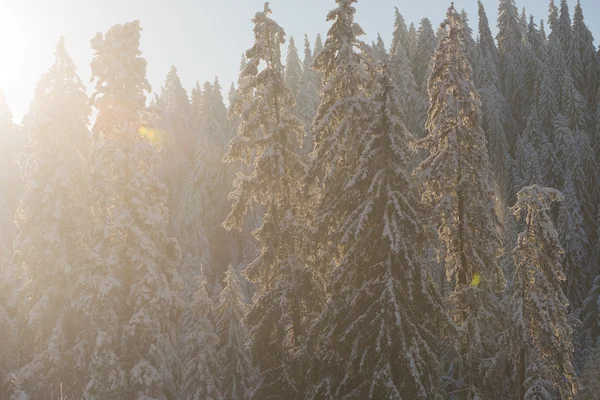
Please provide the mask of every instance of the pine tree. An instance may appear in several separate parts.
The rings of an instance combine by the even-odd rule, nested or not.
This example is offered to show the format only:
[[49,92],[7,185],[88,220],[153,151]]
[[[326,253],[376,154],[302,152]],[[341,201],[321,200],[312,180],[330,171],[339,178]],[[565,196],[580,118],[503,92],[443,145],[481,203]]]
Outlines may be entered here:
[[590,128],[593,128],[595,119],[595,107],[600,89],[600,59],[597,54],[593,36],[587,27],[584,20],[583,11],[579,0],[575,8],[573,27],[573,33],[574,39],[573,49],[574,53],[573,58],[572,72],[575,85],[577,89],[585,98],[588,104],[587,112],[590,116]]
[[330,228],[339,234],[343,250],[338,263],[328,276],[330,299],[311,332],[311,344],[315,346],[316,358],[309,373],[311,385],[305,398],[316,399],[359,398],[363,399],[440,398],[439,363],[435,352],[433,332],[439,332],[445,313],[441,304],[441,299],[429,274],[420,246],[426,228],[417,213],[419,202],[417,188],[407,171],[411,155],[408,145],[412,138],[404,125],[396,88],[385,66],[378,76],[372,121],[358,147],[364,149],[356,169],[345,179],[344,192],[354,200],[347,215]]
[[567,0],[561,0],[558,23],[556,27],[556,35],[562,47],[562,51],[568,67],[570,71],[573,71],[574,53],[574,43],[573,28],[568,5]]
[[430,20],[426,18],[423,18],[420,23],[418,31],[418,39],[415,53],[415,57],[412,64],[413,66],[413,73],[418,87],[423,96],[426,96],[427,92],[427,80],[430,74],[431,69],[430,64],[431,58],[437,45],[437,41]]
[[175,331],[181,307],[178,293],[181,283],[176,267],[181,255],[177,241],[166,236],[168,213],[166,207],[167,191],[155,174],[159,164],[159,154],[152,144],[153,132],[144,124],[145,93],[150,87],[145,77],[146,63],[138,49],[141,29],[138,21],[115,25],[104,35],[98,33],[92,41],[93,52],[92,75],[96,83],[92,102],[99,110],[93,127],[94,141],[91,162],[95,223],[92,235],[93,248],[90,254],[91,262],[85,269],[85,276],[78,281],[78,297],[75,303],[87,325],[79,332],[77,346],[81,351],[80,359],[84,393],[77,396],[85,399],[104,398],[176,398],[175,382],[178,375],[174,351]]
[[577,384],[573,366],[573,347],[571,342],[572,330],[567,321],[568,300],[564,294],[561,286],[565,278],[562,265],[563,250],[549,214],[551,203],[562,199],[561,193],[555,190],[536,185],[526,187],[519,192],[517,203],[513,209],[517,217],[523,218],[526,225],[525,229],[519,236],[518,244],[515,250],[515,261],[516,267],[511,298],[511,312],[514,317],[513,334],[511,342],[511,352],[513,360],[517,361],[517,370],[518,374],[517,387],[518,399],[531,399],[550,398],[573,399],[577,389]]
[[227,160],[241,160],[252,168],[249,175],[239,172],[234,181],[234,190],[229,196],[233,209],[223,225],[228,229],[241,229],[248,210],[260,203],[265,211],[261,226],[254,232],[260,246],[260,255],[246,268],[246,275],[256,287],[252,306],[247,315],[251,351],[262,378],[252,395],[252,399],[279,398],[298,398],[300,373],[295,362],[295,355],[304,341],[306,321],[314,311],[318,299],[313,283],[313,276],[302,254],[307,234],[304,228],[305,211],[302,202],[300,187],[306,168],[299,155],[294,152],[294,141],[302,140],[303,132],[301,121],[291,115],[292,99],[290,91],[285,83],[280,56],[280,46],[285,42],[285,34],[282,28],[268,16],[272,12],[266,2],[264,11],[256,14],[253,20],[255,44],[247,53],[248,63],[242,74],[246,81],[240,88],[240,101],[235,101],[234,110],[241,118],[238,134],[231,140]]
[[409,42],[408,35],[403,18],[396,7],[396,18],[394,34],[390,54],[390,67],[394,81],[400,92],[399,97],[401,103],[401,107],[407,119],[406,123],[409,130],[417,137],[422,137],[423,135],[427,104],[425,99],[421,96],[415,78],[413,74],[412,63],[409,55],[411,46]]
[[20,171],[16,161],[17,156],[23,149],[26,143],[26,135],[22,134],[18,126],[13,123],[13,115],[3,93],[0,89],[0,228],[3,239],[1,247],[8,249],[12,249],[14,239],[16,235],[16,228],[14,222],[15,213],[18,206],[19,197],[23,189],[23,182],[20,176]]
[[550,0],[549,5],[549,10],[548,23],[551,31],[549,39],[553,36],[556,36],[557,34],[558,27],[559,23],[559,11],[554,2],[554,0]]
[[[355,9],[353,5],[357,0],[336,0],[337,7],[329,12],[328,19],[332,24],[323,50],[315,60],[315,69],[323,75],[323,88],[321,94],[321,101],[313,125],[313,134],[315,138],[315,146],[309,165],[309,182],[319,181],[320,187],[315,224],[318,231],[316,236],[324,247],[324,254],[329,252],[329,243],[338,243],[339,239],[329,235],[329,226],[333,226],[343,219],[347,211],[343,191],[345,178],[354,168],[362,150],[357,146],[368,121],[368,113],[372,106],[367,96],[371,83],[366,70],[373,69],[365,44],[357,38],[365,34],[358,24],[354,22]],[[331,266],[331,255],[327,254],[327,263]]]
[[373,57],[375,61],[382,62],[382,63],[387,61],[388,60],[388,56],[386,48],[383,40],[380,34],[378,32],[377,41],[373,42],[372,46],[373,52]]
[[478,62],[478,54],[477,45],[473,37],[473,32],[469,25],[469,19],[467,13],[463,8],[460,13],[463,24],[463,30],[465,33],[465,39],[464,43],[465,49],[465,53],[474,71],[477,71],[479,67]]
[[500,0],[498,11],[498,32],[497,36],[499,56],[499,69],[502,92],[511,109],[511,115],[516,124],[513,124],[509,121],[506,125],[506,138],[513,155],[519,130],[519,124],[523,123],[524,116],[521,110],[523,103],[521,98],[522,90],[523,67],[521,63],[522,53],[522,33],[518,11],[516,6],[514,0]]
[[588,278],[586,269],[585,269],[587,258],[586,250],[587,242],[587,237],[584,230],[580,202],[576,192],[570,171],[567,171],[564,180],[563,191],[565,198],[561,205],[558,220],[558,230],[560,234],[560,239],[564,249],[564,259],[563,264],[566,277],[565,287],[564,291],[569,301],[569,304],[572,310],[578,309],[581,305],[585,295],[585,283]]
[[71,353],[74,343],[78,322],[70,303],[89,250],[88,235],[91,215],[87,210],[89,185],[87,158],[90,148],[90,138],[87,126],[90,110],[85,89],[77,75],[75,65],[65,50],[63,37],[57,44],[55,63],[37,85],[34,99],[23,121],[31,139],[20,157],[22,175],[26,183],[16,217],[19,233],[14,243],[15,255],[13,262],[24,283],[20,291],[19,318],[21,359],[25,361],[18,373],[31,396],[44,396],[59,397],[59,383],[64,383],[65,393],[73,393],[76,388],[71,386],[76,370]]
[[[538,28],[533,15],[531,15],[529,21],[527,28],[527,40],[531,47],[536,57],[541,60],[543,56],[543,51],[546,41],[545,34],[542,34]],[[540,29],[543,29],[543,22],[542,20]]]
[[395,7],[395,16],[394,29],[392,38],[392,42],[390,51],[390,55],[397,53],[403,52],[408,57],[410,46],[408,34],[408,29],[406,25],[404,17],[400,13],[397,7]]
[[407,47],[409,59],[413,62],[415,56],[418,37],[417,36],[417,32],[413,22],[411,22],[408,29],[407,34]]
[[243,400],[249,398],[256,383],[257,376],[253,366],[250,352],[246,345],[246,340],[248,336],[248,332],[244,324],[244,318],[249,308],[244,298],[240,280],[235,269],[230,265],[225,276],[225,286],[220,295],[220,304],[214,308],[216,334],[219,339],[217,351],[221,368],[221,380],[223,384],[223,398],[228,399],[236,399]]
[[165,84],[158,99],[159,119],[158,129],[160,129],[161,161],[159,176],[169,191],[169,198],[168,205],[169,209],[174,209],[183,188],[186,175],[194,156],[193,151],[196,141],[194,133],[194,113],[187,94],[182,85],[175,66],[172,66],[165,80]]
[[313,57],[307,35],[305,37],[305,48],[303,64],[303,73],[301,81],[301,85],[298,94],[294,114],[303,122],[305,129],[305,136],[301,153],[306,156],[312,151],[314,142],[310,128],[317,111],[320,100],[319,95],[320,84],[317,72],[312,69]]
[[296,48],[294,39],[291,36],[289,40],[288,50],[285,67],[285,79],[286,85],[290,88],[293,98],[296,99],[300,87],[303,74],[302,64],[299,57],[297,48]]
[[481,57],[485,57],[490,56],[494,64],[498,65],[499,59],[498,51],[496,44],[492,35],[490,25],[489,27],[489,22],[483,3],[479,0],[478,1],[478,11],[479,21],[478,26],[479,40],[478,44],[480,55]]
[[[188,305],[189,311],[188,315],[190,324],[193,328],[188,330],[190,334],[184,338],[181,355],[183,367],[181,381],[178,391],[178,399],[195,399],[218,400],[225,399],[221,391],[221,367],[216,349],[220,340],[215,332],[214,326],[211,317],[213,305],[207,294],[205,276],[201,271],[197,279],[197,291],[194,295],[193,301]],[[231,378],[225,376],[223,380]]]
[[438,46],[433,58],[433,68],[429,83],[429,94],[432,101],[429,111],[427,126],[430,135],[417,142],[418,146],[428,149],[430,155],[416,170],[424,181],[423,198],[432,205],[441,245],[448,279],[456,285],[452,295],[456,323],[460,326],[460,333],[455,341],[461,375],[458,384],[461,398],[470,399],[485,395],[486,382],[484,360],[484,353],[489,350],[481,333],[484,328],[491,328],[486,318],[490,318],[494,308],[493,292],[504,287],[504,277],[497,260],[500,243],[495,230],[493,212],[493,196],[490,184],[490,167],[486,150],[485,137],[480,125],[479,97],[472,82],[472,72],[463,47],[464,34],[463,21],[452,5],[444,23],[447,33]]
[[534,143],[535,137],[539,131],[539,122],[536,109],[534,108],[528,120],[526,128],[518,139],[516,150],[515,165],[515,171],[518,175],[515,180],[515,185],[518,189],[535,185],[542,185],[544,180],[540,162]]

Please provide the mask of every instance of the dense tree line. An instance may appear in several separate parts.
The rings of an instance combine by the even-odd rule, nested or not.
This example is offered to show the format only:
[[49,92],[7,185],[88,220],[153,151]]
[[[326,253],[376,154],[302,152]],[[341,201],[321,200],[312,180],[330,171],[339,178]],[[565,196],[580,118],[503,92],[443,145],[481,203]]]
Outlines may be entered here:
[[145,60],[139,50],[141,27],[138,21],[117,25],[91,39],[94,92],[89,99],[61,37],[54,63],[38,83],[30,108],[20,125],[14,124],[5,98],[0,95],[0,164],[0,398],[15,399],[315,399],[596,399],[600,383],[600,57],[578,1],[571,19],[569,3],[550,0],[547,24],[519,10],[513,0],[499,0],[496,38],[480,0],[477,33],[470,28],[468,16],[451,5],[437,32],[427,18],[408,26],[399,9],[389,16],[395,27],[389,49],[380,36],[369,46],[355,17],[357,0],[337,0],[328,15],[329,31],[312,45],[306,35],[301,58],[296,43],[273,18],[268,2],[253,18],[255,44],[241,56],[239,81],[231,85],[226,106],[218,79],[194,86],[189,95],[172,66],[160,91],[150,99]]

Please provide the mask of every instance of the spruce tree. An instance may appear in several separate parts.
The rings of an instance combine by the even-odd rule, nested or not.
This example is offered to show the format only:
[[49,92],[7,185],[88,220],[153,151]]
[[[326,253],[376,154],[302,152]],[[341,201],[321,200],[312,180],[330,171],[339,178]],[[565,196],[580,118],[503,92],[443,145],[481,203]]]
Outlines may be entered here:
[[[189,306],[189,334],[183,340],[181,351],[181,359],[183,366],[181,380],[178,390],[178,399],[194,399],[219,400],[226,399],[221,391],[221,368],[217,351],[219,339],[215,332],[214,326],[211,317],[213,305],[208,296],[205,286],[207,282],[201,271],[197,278],[197,290]],[[223,382],[232,378],[223,376]]]
[[486,397],[485,354],[491,351],[483,331],[491,328],[489,319],[494,310],[494,292],[504,287],[504,277],[497,260],[500,243],[495,230],[493,211],[493,194],[490,184],[490,167],[487,154],[484,134],[481,128],[481,114],[479,108],[479,97],[472,81],[472,70],[464,52],[464,30],[461,18],[452,5],[447,12],[447,18],[443,24],[447,32],[437,48],[433,58],[433,68],[429,83],[429,95],[431,99],[427,124],[429,135],[416,143],[429,151],[429,157],[416,169],[424,182],[423,199],[432,206],[441,246],[440,252],[444,260],[448,278],[455,286],[452,296],[455,322],[461,327],[456,342],[460,375],[457,383],[461,398],[472,399],[478,397]]
[[564,249],[564,259],[563,263],[566,279],[564,291],[568,299],[571,310],[577,310],[581,305],[585,297],[586,286],[585,282],[589,277],[585,268],[587,259],[587,237],[584,230],[583,219],[581,212],[581,205],[576,192],[571,172],[567,171],[564,180],[563,191],[565,198],[561,205],[558,220],[558,230],[560,234],[560,239]]
[[314,58],[310,47],[310,43],[305,35],[305,47],[303,65],[303,70],[300,88],[297,97],[294,114],[303,122],[305,129],[305,137],[302,146],[301,153],[306,156],[311,152],[313,148],[314,140],[310,129],[320,101],[319,92],[319,80],[317,74],[312,68]]
[[511,312],[514,317],[513,334],[511,338],[511,352],[513,360],[517,363],[517,399],[557,398],[573,399],[577,390],[577,384],[573,366],[573,346],[571,340],[572,330],[567,321],[568,311],[568,301],[561,287],[565,279],[562,262],[564,252],[549,214],[551,203],[562,199],[562,194],[554,189],[534,185],[523,188],[517,195],[518,201],[513,209],[517,217],[525,219],[525,229],[519,236],[518,244],[515,250],[515,263],[516,267],[511,298]]
[[176,267],[181,255],[177,241],[166,236],[166,227],[168,222],[167,191],[156,175],[160,155],[152,144],[153,132],[144,125],[145,93],[151,90],[145,77],[146,63],[138,50],[141,29],[138,21],[113,26],[105,35],[98,33],[91,41],[93,51],[92,74],[96,84],[91,101],[99,110],[93,127],[94,143],[91,159],[93,208],[95,219],[91,240],[94,244],[90,256],[90,263],[85,268],[85,276],[78,281],[78,297],[75,302],[85,323],[77,338],[80,351],[80,371],[84,392],[76,397],[85,399],[106,398],[175,398],[178,373],[174,351],[176,327],[181,308],[178,292],[182,284]]
[[497,36],[499,56],[499,70],[502,92],[510,107],[512,118],[516,124],[511,124],[510,121],[506,124],[506,136],[512,155],[514,152],[520,124],[524,123],[524,116],[521,109],[523,103],[521,98],[522,90],[523,66],[521,62],[522,54],[522,33],[518,11],[516,6],[514,0],[500,0],[498,11],[498,32]]
[[214,309],[215,328],[219,341],[217,349],[221,371],[222,392],[225,399],[237,399],[242,400],[250,398],[252,391],[256,385],[257,377],[256,372],[252,364],[252,358],[246,343],[248,332],[244,324],[244,318],[248,310],[248,305],[245,300],[240,279],[236,270],[230,265],[225,276],[225,286],[220,295],[220,302]]
[[354,200],[349,206],[348,214],[331,228],[339,235],[342,253],[337,264],[328,277],[329,300],[311,331],[311,352],[315,351],[313,367],[309,372],[310,385],[305,399],[359,398],[364,399],[440,399],[439,363],[435,350],[435,333],[443,327],[445,312],[423,256],[421,247],[426,227],[418,215],[419,203],[417,188],[408,170],[411,153],[409,146],[411,136],[404,124],[396,87],[392,82],[386,65],[378,72],[372,120],[358,146],[364,150],[355,169],[345,178],[344,194]]
[[321,94],[321,101],[312,128],[315,139],[315,147],[309,163],[308,182],[319,184],[318,199],[315,214],[316,237],[322,249],[323,263],[318,269],[326,270],[336,263],[332,260],[332,256],[338,257],[333,243],[339,243],[339,237],[328,228],[336,225],[345,218],[348,211],[346,205],[349,199],[343,196],[346,177],[354,170],[362,149],[359,148],[364,130],[368,122],[371,103],[367,95],[372,85],[367,72],[372,69],[372,62],[365,44],[358,38],[364,34],[359,24],[354,22],[355,9],[353,5],[358,0],[336,0],[337,7],[328,13],[328,21],[332,22],[323,50],[315,60],[315,69],[323,75],[323,88]]
[[593,36],[584,21],[583,10],[579,0],[575,8],[573,24],[573,30],[574,40],[572,73],[576,88],[586,99],[588,108],[587,112],[590,116],[590,128],[592,128],[595,120],[595,107],[600,88],[600,59],[597,54]]
[[285,67],[285,79],[286,85],[290,88],[293,98],[296,99],[301,83],[303,72],[302,64],[300,60],[297,48],[296,49],[294,38],[290,36],[287,55]]
[[534,144],[534,139],[539,129],[539,122],[537,116],[537,112],[535,108],[529,117],[526,128],[520,136],[517,143],[515,162],[515,185],[518,189],[535,185],[542,185],[544,181],[541,166],[536,148]]
[[380,34],[378,32],[377,41],[372,43],[372,47],[374,61],[375,60],[379,62],[386,62],[388,58],[387,50],[386,49],[384,42]]
[[16,228],[14,222],[15,213],[18,206],[19,197],[22,192],[24,183],[21,178],[19,167],[17,164],[17,156],[23,149],[26,143],[26,135],[21,132],[20,127],[13,123],[13,115],[8,104],[3,92],[0,89],[0,230],[2,230],[3,241],[1,246],[7,249],[12,249],[14,239],[16,235]]
[[90,148],[90,135],[87,127],[90,110],[85,89],[77,75],[75,65],[65,50],[63,37],[57,44],[55,63],[38,83],[32,103],[24,121],[30,140],[20,158],[21,172],[26,184],[16,215],[18,234],[14,244],[15,256],[12,261],[24,283],[19,292],[19,346],[24,364],[19,366],[19,375],[29,395],[36,397],[48,396],[59,397],[61,382],[65,394],[77,394],[75,384],[76,367],[72,353],[79,322],[71,304],[77,281],[81,276],[89,250],[88,236],[91,217],[87,206],[89,189],[88,157]]
[[234,181],[234,190],[229,196],[233,209],[223,225],[228,229],[242,229],[247,211],[259,204],[265,208],[261,226],[254,233],[260,245],[260,255],[246,268],[246,275],[257,288],[247,318],[252,355],[262,377],[252,395],[252,399],[279,398],[299,398],[300,372],[295,362],[296,354],[304,340],[306,323],[318,303],[312,271],[308,268],[303,252],[307,234],[304,229],[305,210],[300,190],[306,167],[299,155],[294,152],[295,144],[302,140],[304,131],[301,122],[291,114],[292,98],[290,90],[285,83],[279,47],[285,42],[285,34],[282,28],[268,16],[272,12],[266,2],[264,11],[256,13],[254,21],[255,44],[247,53],[248,63],[242,74],[245,79],[239,100],[234,105],[234,110],[241,118],[238,134],[231,140],[227,160],[240,160],[251,168],[249,175],[239,172]]
[[174,65],[169,70],[159,97],[157,106],[159,110],[159,121],[158,125],[161,150],[160,152],[161,162],[158,173],[162,181],[166,186],[169,192],[168,208],[173,210],[177,204],[183,188],[189,167],[193,160],[193,151],[196,141],[194,130],[194,112],[185,89],[182,85]]
[[409,52],[411,47],[403,17],[396,7],[396,18],[395,27],[390,54],[390,67],[395,84],[400,91],[399,96],[401,103],[401,107],[407,120],[406,122],[409,129],[416,137],[422,137],[427,105],[426,99],[421,96],[414,76]]
[[431,71],[430,64],[431,58],[437,45],[437,41],[430,20],[426,18],[423,18],[420,23],[418,31],[418,39],[415,53],[415,57],[412,64],[413,66],[413,73],[418,87],[423,96],[426,96],[427,92],[427,80]]
[[531,15],[529,21],[527,28],[527,40],[531,47],[536,57],[541,60],[543,56],[543,49],[546,44],[546,40],[545,35],[540,30],[543,29],[543,20],[539,30],[533,15]]

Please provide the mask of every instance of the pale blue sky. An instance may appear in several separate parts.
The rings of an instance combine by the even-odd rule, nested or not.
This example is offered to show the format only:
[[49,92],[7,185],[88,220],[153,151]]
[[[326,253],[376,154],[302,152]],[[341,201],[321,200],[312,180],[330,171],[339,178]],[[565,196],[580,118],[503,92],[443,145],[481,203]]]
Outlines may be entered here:
[[[240,56],[253,42],[251,19],[255,12],[262,9],[264,0],[66,0],[4,0],[0,14],[0,82],[18,123],[29,105],[35,85],[42,73],[52,64],[54,47],[60,35],[65,36],[67,49],[73,58],[84,83],[89,86],[91,54],[89,40],[99,31],[104,32],[113,24],[138,19],[143,27],[141,49],[148,62],[148,78],[154,91],[158,92],[171,65],[178,67],[184,85],[188,90],[198,81],[212,80],[217,74],[226,93],[231,81],[236,81]],[[398,7],[408,23],[413,20],[416,26],[422,17],[430,17],[436,29],[451,1],[445,0],[360,0],[357,7],[357,20],[366,32],[369,43],[380,32],[389,47],[394,20],[393,7]],[[272,16],[290,35],[294,36],[301,52],[305,32],[313,42],[317,33],[326,34],[328,26],[325,20],[326,14],[335,4],[333,0],[271,0]],[[596,0],[581,0],[586,20],[596,39],[600,38],[600,2]],[[536,16],[536,20],[547,17],[548,0],[517,0],[517,6]],[[458,0],[454,3],[468,12],[472,29],[477,30],[477,0]],[[498,0],[483,0],[491,25],[495,26]],[[571,14],[577,0],[570,0]]]

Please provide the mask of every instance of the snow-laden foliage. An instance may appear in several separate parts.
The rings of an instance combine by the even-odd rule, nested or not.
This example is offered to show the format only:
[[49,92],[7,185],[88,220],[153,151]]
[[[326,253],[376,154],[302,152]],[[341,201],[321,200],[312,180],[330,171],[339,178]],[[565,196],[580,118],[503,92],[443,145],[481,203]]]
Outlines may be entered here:
[[303,71],[299,90],[296,99],[296,104],[294,108],[294,114],[303,122],[305,129],[305,137],[303,142],[301,151],[303,155],[308,155],[313,150],[314,140],[311,130],[312,123],[317,111],[320,100],[319,93],[320,87],[320,83],[317,72],[312,69],[313,60],[314,60],[309,41],[307,36],[305,36],[304,48]]
[[211,317],[213,305],[206,291],[206,279],[201,271],[196,278],[198,282],[194,285],[197,289],[192,301],[186,307],[189,312],[186,313],[186,318],[189,325],[188,333],[183,340],[181,351],[181,355],[183,367],[181,377],[181,383],[178,389],[178,398],[188,400],[222,400],[236,397],[224,397],[221,388],[221,368],[217,351],[219,339],[215,332],[214,326]]
[[494,224],[493,205],[493,194],[490,183],[490,170],[484,133],[481,127],[480,100],[473,83],[471,67],[464,52],[464,24],[452,5],[447,12],[447,18],[443,24],[447,32],[439,44],[433,57],[433,67],[428,88],[431,101],[427,124],[429,135],[416,143],[429,151],[429,155],[416,170],[423,181],[423,199],[432,206],[431,215],[438,231],[440,242],[440,255],[444,260],[448,278],[455,286],[452,296],[455,320],[460,328],[456,343],[461,376],[456,384],[461,392],[461,398],[472,396],[485,396],[486,378],[484,360],[486,345],[485,328],[492,328],[488,322],[494,309],[494,292],[504,287],[504,277],[498,262],[500,243]]
[[441,399],[439,362],[435,350],[435,332],[440,332],[448,321],[438,293],[423,257],[423,247],[426,227],[419,217],[420,202],[416,185],[407,170],[412,154],[408,146],[411,136],[404,124],[397,88],[392,82],[386,65],[378,72],[372,119],[359,145],[363,150],[356,168],[345,180],[345,195],[352,199],[346,217],[330,228],[338,233],[344,249],[338,263],[328,276],[329,299],[311,331],[309,352],[315,355],[309,375],[309,386],[304,399],[332,399],[349,398],[372,399]]
[[298,51],[295,44],[294,38],[290,36],[287,55],[285,66],[285,81],[291,92],[294,99],[297,97],[301,84],[303,73],[303,67],[299,57]]
[[427,101],[427,81],[431,71],[430,65],[431,59],[437,45],[437,40],[431,22],[428,18],[423,18],[420,23],[418,30],[418,37],[414,59],[412,63],[413,75],[420,91]]
[[511,357],[516,366],[517,376],[517,390],[521,399],[559,398],[564,399],[573,399],[578,388],[573,366],[573,346],[571,340],[572,330],[568,322],[568,301],[562,289],[565,278],[562,262],[564,251],[549,213],[552,202],[563,200],[562,193],[552,189],[534,185],[523,188],[517,195],[518,200],[513,210],[516,216],[525,223],[525,230],[519,234],[518,244],[514,252],[515,268],[510,304],[512,324],[509,342]]
[[252,394],[252,399],[265,399],[271,397],[298,398],[301,372],[295,363],[296,354],[304,340],[306,320],[315,312],[319,299],[312,273],[303,254],[307,235],[305,227],[306,214],[300,186],[307,167],[294,149],[303,138],[304,130],[300,121],[290,113],[293,103],[290,90],[285,83],[280,48],[285,40],[285,31],[268,15],[272,12],[266,2],[264,11],[256,13],[254,20],[255,45],[245,53],[249,61],[242,73],[244,80],[239,97],[232,110],[241,117],[237,135],[230,142],[230,149],[226,157],[230,160],[240,160],[251,168],[249,175],[239,171],[234,181],[234,189],[229,197],[233,208],[223,225],[229,229],[241,229],[248,210],[259,205],[264,206],[264,217],[261,225],[254,233],[260,247],[260,254],[246,269],[247,278],[257,287],[246,319],[252,355],[262,377]]
[[20,171],[17,161],[17,154],[22,151],[27,142],[27,137],[18,125],[13,124],[13,116],[3,92],[0,89],[0,252],[7,257],[16,235],[16,228],[14,222],[14,216],[18,206],[19,197],[23,188],[23,182],[20,175]]
[[224,399],[237,399],[242,400],[250,398],[258,377],[252,363],[251,353],[246,344],[248,332],[244,324],[244,319],[249,307],[245,300],[240,279],[236,270],[230,265],[225,276],[225,286],[220,295],[220,301],[213,311],[216,331],[219,341],[217,352],[221,369],[222,391]]
[[146,399],[153,398],[175,398],[178,373],[177,357],[174,351],[177,324],[181,309],[179,293],[182,284],[176,267],[181,256],[177,241],[165,235],[168,219],[167,190],[156,175],[160,160],[158,152],[152,143],[153,133],[144,122],[145,92],[151,90],[145,76],[146,64],[138,49],[141,29],[138,20],[114,26],[105,34],[98,33],[91,42],[94,53],[92,72],[95,83],[95,92],[91,99],[98,112],[93,128],[94,142],[91,159],[93,208],[95,218],[89,264],[84,266],[85,275],[78,279],[76,305],[84,324],[77,337],[79,379],[83,380],[83,393],[77,396],[85,399],[114,398]]
[[184,179],[193,160],[193,150],[196,143],[194,128],[194,113],[186,91],[182,85],[175,66],[172,66],[168,73],[157,102],[159,120],[156,128],[160,130],[155,133],[160,149],[161,164],[158,173],[162,181],[169,191],[169,198],[168,205],[170,209],[174,209],[184,186]]
[[336,257],[336,246],[330,244],[340,242],[339,232],[332,231],[330,227],[338,225],[345,217],[349,211],[346,205],[352,200],[345,195],[346,177],[354,171],[362,151],[362,136],[369,122],[369,112],[371,105],[368,95],[371,89],[370,71],[373,65],[367,46],[357,38],[364,34],[360,25],[354,22],[356,0],[336,0],[337,7],[329,12],[328,21],[332,22],[324,47],[315,60],[314,65],[316,70],[323,75],[323,87],[321,93],[321,101],[314,121],[312,130],[315,140],[315,147],[310,159],[308,176],[310,184],[318,182],[319,188],[315,216],[315,233],[322,250],[323,257],[320,261],[319,270],[327,270],[335,264],[331,257]]
[[390,51],[390,68],[395,84],[398,88],[399,92],[399,100],[406,119],[407,128],[417,137],[422,137],[423,133],[426,116],[427,103],[426,99],[420,91],[413,73],[412,62],[410,56],[411,46],[408,33],[402,16],[396,7],[396,18],[394,34]]
[[518,133],[518,124],[524,123],[521,108],[523,106],[521,97],[522,93],[522,86],[523,66],[521,61],[523,52],[522,47],[523,33],[519,25],[519,14],[514,0],[500,0],[498,10],[498,32],[497,37],[499,57],[499,70],[502,92],[510,107],[510,114],[517,124],[506,124],[506,137],[512,153],[515,147]]
[[80,321],[73,310],[71,300],[74,296],[76,283],[82,276],[82,266],[86,263],[89,251],[88,243],[91,214],[88,205],[89,182],[88,161],[90,146],[90,135],[87,127],[90,110],[84,88],[76,73],[76,69],[64,46],[62,37],[57,46],[55,63],[38,83],[32,103],[23,121],[31,139],[19,159],[25,186],[16,216],[18,234],[14,245],[15,255],[12,260],[14,271],[18,273],[23,284],[18,295],[20,366],[19,374],[29,395],[36,397],[44,395],[59,397],[59,383],[64,382],[65,393],[78,393],[75,378],[76,369],[72,352]]

